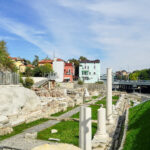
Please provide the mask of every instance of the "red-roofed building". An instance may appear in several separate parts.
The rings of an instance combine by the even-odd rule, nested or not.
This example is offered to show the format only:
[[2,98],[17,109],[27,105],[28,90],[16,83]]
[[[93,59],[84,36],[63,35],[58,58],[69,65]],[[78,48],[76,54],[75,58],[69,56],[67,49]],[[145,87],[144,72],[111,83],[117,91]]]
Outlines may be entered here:
[[75,74],[75,71],[74,64],[70,63],[65,63],[64,70],[64,82],[70,82],[68,81],[73,82],[73,78]]
[[53,60],[48,60],[46,59],[44,60],[39,61],[38,65],[41,66],[47,64],[51,64],[52,66]]

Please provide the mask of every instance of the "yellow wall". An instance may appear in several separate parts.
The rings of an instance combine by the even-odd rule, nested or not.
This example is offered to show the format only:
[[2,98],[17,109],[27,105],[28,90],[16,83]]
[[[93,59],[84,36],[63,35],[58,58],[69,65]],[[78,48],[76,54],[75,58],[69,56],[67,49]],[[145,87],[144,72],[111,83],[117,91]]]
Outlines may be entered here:
[[21,65],[19,68],[19,71],[22,73],[24,73],[26,69],[26,66],[25,65]]

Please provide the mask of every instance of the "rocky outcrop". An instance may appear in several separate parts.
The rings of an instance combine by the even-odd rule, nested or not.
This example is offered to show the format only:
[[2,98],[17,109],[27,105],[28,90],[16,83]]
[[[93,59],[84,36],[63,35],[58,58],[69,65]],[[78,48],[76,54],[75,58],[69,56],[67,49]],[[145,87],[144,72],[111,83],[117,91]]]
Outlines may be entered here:
[[38,111],[36,110],[41,109],[41,103],[39,98],[35,93],[35,92],[26,88],[19,86],[10,86],[6,85],[4,86],[0,86],[0,126],[0,135],[4,135],[12,132],[13,131],[12,127],[20,124],[25,122],[27,119],[31,117],[32,113],[33,112]]
[[40,107],[40,101],[39,97],[35,94],[35,92],[26,88],[18,86],[0,86],[0,115],[2,115],[6,116],[13,115],[24,112],[31,111],[32,111]]
[[55,144],[47,145],[49,144],[45,144],[40,146],[39,146],[32,149],[33,150],[81,150],[81,149],[73,145],[69,144],[57,144],[53,145]]

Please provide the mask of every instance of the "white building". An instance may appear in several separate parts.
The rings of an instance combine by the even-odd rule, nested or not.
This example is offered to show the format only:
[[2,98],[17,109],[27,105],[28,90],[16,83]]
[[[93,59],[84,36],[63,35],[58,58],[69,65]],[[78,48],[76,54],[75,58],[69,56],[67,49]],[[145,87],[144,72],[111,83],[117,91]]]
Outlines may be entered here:
[[53,65],[53,69],[54,71],[57,75],[56,82],[63,82],[64,78],[64,61],[63,60],[59,60],[56,58],[54,58]]
[[89,60],[83,60],[85,61],[80,61],[79,72],[79,78],[83,81],[85,82],[83,83],[94,83],[98,81],[100,81],[100,60],[91,60],[93,61]]

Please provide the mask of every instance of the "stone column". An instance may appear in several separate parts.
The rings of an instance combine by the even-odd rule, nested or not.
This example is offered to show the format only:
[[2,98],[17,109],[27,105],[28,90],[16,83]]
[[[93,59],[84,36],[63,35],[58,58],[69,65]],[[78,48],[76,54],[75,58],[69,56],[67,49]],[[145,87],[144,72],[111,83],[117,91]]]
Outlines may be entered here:
[[49,80],[48,82],[48,87],[49,91],[51,87],[51,82]]
[[67,89],[64,89],[64,96],[67,96]]
[[109,124],[112,124],[113,123],[112,112],[112,69],[111,68],[107,68],[107,93],[106,108],[106,117],[108,121]]
[[81,106],[80,113],[80,117],[79,132],[79,147],[83,150],[92,150],[91,139],[92,141],[92,137],[91,122],[91,108],[87,107]]
[[106,109],[105,108],[102,108],[98,109],[98,120],[97,131],[92,142],[93,146],[94,147],[100,145],[100,143],[107,143],[107,142],[109,138],[108,134],[106,132]]

